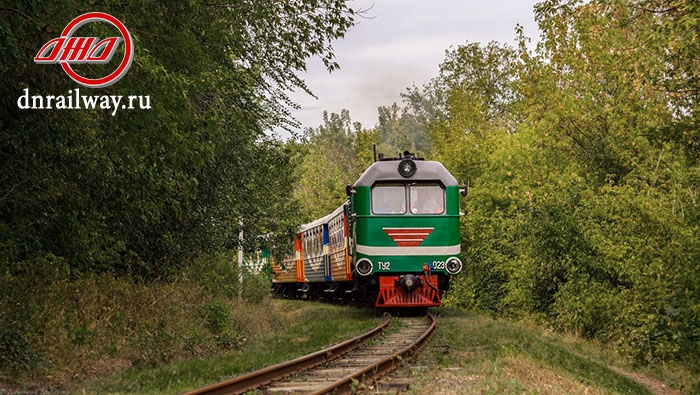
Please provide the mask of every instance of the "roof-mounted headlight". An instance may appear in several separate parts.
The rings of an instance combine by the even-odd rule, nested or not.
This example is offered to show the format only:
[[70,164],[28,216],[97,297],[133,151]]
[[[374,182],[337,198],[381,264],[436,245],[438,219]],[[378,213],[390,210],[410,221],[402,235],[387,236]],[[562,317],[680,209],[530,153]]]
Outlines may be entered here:
[[399,163],[398,170],[401,176],[408,178],[414,175],[417,169],[416,165],[414,161],[410,159],[404,159]]

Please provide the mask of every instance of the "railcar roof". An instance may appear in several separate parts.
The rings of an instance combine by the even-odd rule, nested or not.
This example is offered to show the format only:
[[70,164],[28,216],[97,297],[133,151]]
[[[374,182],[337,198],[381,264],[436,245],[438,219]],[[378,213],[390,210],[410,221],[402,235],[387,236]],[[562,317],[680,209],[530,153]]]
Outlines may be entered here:
[[398,171],[400,160],[392,160],[390,161],[382,161],[376,162],[365,171],[356,182],[354,186],[371,186],[378,181],[395,181],[400,182],[424,180],[437,181],[441,182],[446,186],[454,186],[459,184],[454,176],[439,162],[433,161],[414,160],[417,170],[413,176],[406,178],[401,176]]
[[301,225],[300,230],[302,232],[311,228],[317,227],[323,224],[327,223],[336,216],[343,211],[344,204],[336,209],[331,213],[321,218],[309,223]]

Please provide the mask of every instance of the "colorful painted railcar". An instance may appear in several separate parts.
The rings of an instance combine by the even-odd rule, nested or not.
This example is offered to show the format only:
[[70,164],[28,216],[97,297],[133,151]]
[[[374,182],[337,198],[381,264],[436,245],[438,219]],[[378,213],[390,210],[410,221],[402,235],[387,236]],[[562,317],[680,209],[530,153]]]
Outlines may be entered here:
[[[348,201],[332,213],[318,220],[302,226],[294,246],[294,251],[281,265],[273,266],[273,288],[276,293],[294,297],[300,294],[351,297],[357,300],[369,301],[379,308],[422,307],[440,306],[442,295],[449,287],[449,278],[461,271],[459,227],[459,195],[467,193],[440,162],[425,161],[407,152],[396,158],[376,162],[368,168],[352,187],[348,187]],[[292,268],[296,269],[296,276],[292,275]],[[292,266],[292,255],[296,259]]]
[[278,263],[274,259],[270,261],[271,267],[273,286],[278,293],[283,296],[292,297],[296,296],[296,283],[304,283],[303,269],[302,262],[301,235],[297,233],[290,249],[288,249],[292,252],[282,257]]

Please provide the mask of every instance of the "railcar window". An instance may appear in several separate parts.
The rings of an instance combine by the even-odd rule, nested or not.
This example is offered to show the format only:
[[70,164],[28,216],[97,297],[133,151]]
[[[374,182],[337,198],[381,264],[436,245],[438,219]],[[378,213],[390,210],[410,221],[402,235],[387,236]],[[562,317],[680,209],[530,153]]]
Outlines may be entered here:
[[320,250],[319,245],[322,243],[320,235],[319,228],[314,228],[313,233],[314,234],[313,239],[313,256],[317,256],[320,254]]
[[309,257],[312,253],[311,248],[311,233],[312,232],[308,231],[304,233],[304,258],[305,258]]
[[342,222],[340,221],[341,217],[337,217],[333,219],[329,225],[329,234],[330,238],[329,242],[331,249],[335,249],[340,246],[341,246],[342,242]]
[[311,257],[315,254],[315,250],[314,241],[315,243],[314,233],[313,229],[310,229],[308,233],[308,251],[306,255],[307,257]]
[[371,194],[372,204],[372,212],[375,214],[406,214],[406,202],[405,185],[401,184],[380,184],[373,187]]
[[304,254],[305,258],[309,258],[317,255],[317,249],[318,251],[317,242],[318,240],[316,228],[311,228],[305,232],[304,241],[305,239],[305,249]]
[[409,186],[411,209],[412,214],[440,214],[444,213],[445,205],[445,192],[443,188],[440,184],[414,184]]

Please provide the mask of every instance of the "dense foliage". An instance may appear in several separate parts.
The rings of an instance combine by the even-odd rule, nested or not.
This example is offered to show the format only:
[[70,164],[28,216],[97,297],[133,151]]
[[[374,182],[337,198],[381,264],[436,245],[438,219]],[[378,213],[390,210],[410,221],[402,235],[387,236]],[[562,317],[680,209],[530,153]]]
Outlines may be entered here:
[[[142,284],[166,284],[177,279],[196,262],[215,262],[220,266],[231,265],[241,228],[245,233],[245,244],[258,242],[257,236],[270,233],[283,237],[299,225],[299,206],[289,198],[297,155],[296,144],[283,142],[269,131],[291,126],[289,91],[307,88],[297,74],[305,69],[308,57],[320,57],[329,70],[336,69],[331,42],[340,37],[353,25],[355,12],[342,0],[270,1],[109,1],[96,3],[91,1],[51,2],[30,0],[0,4],[0,203],[0,383],[43,366],[51,373],[55,347],[68,346],[60,342],[65,331],[59,326],[68,310],[45,311],[42,288],[70,290],[96,278],[112,278],[129,290]],[[33,58],[46,42],[59,36],[69,21],[90,10],[112,14],[126,26],[134,40],[135,54],[129,72],[114,85],[93,90],[76,84],[57,64],[34,64]],[[84,109],[22,109],[17,100],[27,91],[29,96],[115,95],[148,97],[148,108]],[[73,36],[104,38],[121,34],[106,23],[86,23]],[[77,73],[91,78],[102,77],[114,71],[114,62],[102,65],[73,65]],[[237,280],[212,265],[201,266],[202,276],[211,276],[213,284]],[[90,334],[97,322],[73,320]],[[58,306],[75,295],[54,294]],[[115,55],[115,59],[123,57],[123,47]],[[89,347],[86,364],[95,350]],[[76,314],[87,307],[78,303]]]
[[[697,84],[695,62],[699,53],[686,41],[697,33],[687,31],[688,20],[697,22],[698,8],[691,2],[618,2],[614,1],[570,2],[546,1],[535,7],[542,36],[535,50],[527,50],[527,40],[520,36],[519,61],[505,56],[500,58],[518,68],[518,74],[508,93],[476,110],[469,120],[485,119],[478,132],[466,131],[457,122],[466,104],[449,111],[447,132],[465,141],[453,150],[470,151],[471,158],[452,165],[456,172],[465,171],[475,174],[464,229],[467,272],[453,294],[455,303],[482,308],[500,314],[520,316],[531,313],[556,327],[614,343],[624,351],[646,362],[678,358],[696,366],[700,349],[700,274],[699,221],[700,159],[697,155]],[[462,62],[496,79],[504,75],[488,56],[462,57]],[[443,91],[456,98],[466,90],[453,84]],[[470,77],[466,72],[441,78]]]
[[[310,56],[320,56],[330,70],[336,68],[330,43],[352,25],[354,12],[341,0],[288,2],[271,1],[191,2],[109,2],[105,4],[28,1],[0,7],[0,47],[4,56],[0,69],[0,234],[0,264],[5,271],[50,277],[98,272],[124,273],[148,279],[167,276],[198,253],[211,253],[236,247],[240,219],[247,234],[282,233],[296,225],[295,210],[286,193],[292,183],[293,149],[264,132],[294,122],[289,115],[288,90],[306,88],[297,74]],[[110,87],[92,90],[81,86],[81,95],[149,95],[151,108],[115,111],[96,110],[27,110],[18,108],[17,99],[28,88],[30,95],[69,95],[77,86],[58,65],[37,65],[31,60],[44,43],[60,34],[66,24],[81,13],[98,10],[112,14],[126,25],[133,37],[136,51],[132,67],[123,79]],[[90,23],[78,30],[75,35],[103,37],[116,34],[106,24]],[[75,69],[89,77],[104,75],[100,64]]]
[[700,265],[700,166],[698,44],[700,5],[690,0],[551,0],[538,3],[534,12],[542,35],[535,45],[517,28],[518,48],[492,43],[469,43],[448,49],[439,75],[423,87],[413,87],[404,92],[404,104],[379,108],[379,126],[370,131],[383,151],[418,150],[420,155],[442,161],[459,180],[471,184],[462,226],[464,272],[455,281],[448,300],[453,305],[482,309],[501,316],[534,317],[547,325],[613,344],[621,351],[647,363],[678,360],[700,371]]
[[376,139],[375,133],[363,130],[359,123],[351,121],[349,111],[343,109],[340,114],[324,112],[324,123],[317,128],[307,128],[302,141],[303,158],[298,167],[299,182],[293,190],[293,195],[300,200],[305,221],[311,221],[322,217],[330,213],[347,200],[346,185],[352,184],[372,162],[372,145]]

